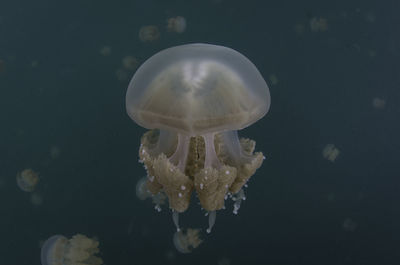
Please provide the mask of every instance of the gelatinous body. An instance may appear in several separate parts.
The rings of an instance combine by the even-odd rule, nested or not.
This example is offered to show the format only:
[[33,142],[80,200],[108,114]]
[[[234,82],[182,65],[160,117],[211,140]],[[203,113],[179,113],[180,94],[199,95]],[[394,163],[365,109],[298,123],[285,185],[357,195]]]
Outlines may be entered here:
[[92,239],[80,234],[78,234],[69,239],[61,235],[57,235],[53,236],[46,240],[42,247],[41,252],[41,264],[44,265],[99,265],[103,264],[103,260],[95,255],[99,253],[98,245],[99,245],[97,240]]
[[144,26],[140,28],[139,33],[139,39],[143,42],[150,42],[158,40],[160,36],[160,33],[158,27],[153,25],[147,25],[149,26]]
[[270,96],[268,87],[258,70],[248,59],[238,52],[226,47],[207,44],[189,44],[163,50],[146,61],[137,71],[130,82],[126,96],[126,107],[128,114],[136,123],[151,130],[143,135],[139,152],[140,161],[144,164],[148,174],[147,188],[152,194],[165,193],[168,198],[170,207],[173,211],[174,221],[178,228],[178,213],[183,212],[189,207],[191,194],[195,190],[203,208],[209,212],[209,232],[215,220],[215,211],[223,208],[225,199],[239,192],[249,179],[262,164],[263,156],[261,152],[254,152],[255,142],[248,139],[239,139],[237,131],[250,125],[260,119],[268,112],[270,104]]
[[30,192],[34,191],[35,188],[39,181],[39,177],[37,173],[31,169],[24,169],[24,170],[18,173],[16,178],[17,180],[17,184],[21,190],[28,192]]
[[167,22],[167,30],[171,32],[182,33],[186,30],[186,20],[185,18],[181,16],[176,16],[178,17],[173,17],[168,19]]
[[173,242],[177,250],[182,253],[189,253],[194,249],[198,247],[202,242],[202,241],[199,234],[200,230],[198,229],[193,229],[189,228],[187,229],[183,229],[180,231],[175,232],[174,236],[173,237]]

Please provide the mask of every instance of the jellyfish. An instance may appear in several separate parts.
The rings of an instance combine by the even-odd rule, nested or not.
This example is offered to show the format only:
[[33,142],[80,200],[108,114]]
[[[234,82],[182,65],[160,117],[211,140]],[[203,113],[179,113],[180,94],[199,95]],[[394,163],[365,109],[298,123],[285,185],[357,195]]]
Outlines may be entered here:
[[374,98],[373,99],[372,104],[375,109],[383,109],[385,107],[386,103],[386,101],[385,100],[381,98],[376,97]]
[[138,69],[131,80],[126,93],[126,110],[131,119],[141,126],[150,130],[142,136],[139,151],[139,159],[147,171],[147,188],[152,194],[163,193],[167,195],[174,223],[179,231],[179,214],[188,209],[192,192],[195,191],[203,209],[208,212],[209,224],[207,232],[211,232],[216,216],[216,211],[224,208],[225,199],[229,196],[238,193],[263,162],[264,157],[261,152],[254,152],[255,141],[245,138],[239,139],[237,131],[250,125],[260,119],[268,112],[270,105],[269,88],[257,68],[245,56],[234,50],[226,47],[208,44],[187,44],[166,49],[156,54],[143,63]]
[[152,198],[152,202],[156,205],[154,207],[157,211],[161,211],[161,206],[166,203],[166,195],[162,192],[160,192],[156,194],[152,194],[147,188],[147,179],[148,178],[144,177],[140,179],[139,180],[136,185],[136,195],[140,200],[144,200],[148,198]]
[[179,231],[176,231],[173,237],[173,241],[174,245],[179,252],[184,253],[189,253],[194,249],[198,247],[202,242],[202,241],[199,234],[200,230],[201,229],[195,229],[190,228],[186,229],[183,229]]
[[30,192],[34,191],[35,188],[39,181],[39,177],[37,173],[34,170],[30,169],[24,169],[23,171],[19,172],[18,173],[16,178],[17,180],[17,184],[21,190],[28,192]]
[[78,234],[69,239],[61,235],[55,235],[46,240],[41,249],[41,264],[44,265],[99,265],[103,264],[103,260],[95,255],[99,253],[98,245],[99,245],[97,240],[89,238],[80,234]]
[[149,26],[144,26],[140,28],[139,33],[139,39],[143,42],[151,42],[156,40],[159,39],[160,35],[160,32],[157,26],[151,25],[147,25]]
[[177,17],[168,18],[167,21],[167,31],[171,32],[182,33],[186,30],[186,20],[185,18],[181,16],[177,16]]
[[323,157],[328,160],[332,162],[334,162],[340,153],[340,150],[336,148],[337,147],[333,144],[327,144],[324,148],[322,152]]

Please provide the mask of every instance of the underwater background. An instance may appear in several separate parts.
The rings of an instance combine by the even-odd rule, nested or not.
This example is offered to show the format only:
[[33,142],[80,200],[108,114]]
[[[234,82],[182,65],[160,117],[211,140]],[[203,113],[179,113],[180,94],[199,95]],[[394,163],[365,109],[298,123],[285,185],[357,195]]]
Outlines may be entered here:
[[[2,0],[0,7],[0,265],[40,265],[40,247],[49,236],[60,234],[69,237],[79,233],[98,239],[103,264],[214,264],[218,265],[255,264],[321,264],[330,265],[353,264],[400,264],[400,211],[399,207],[400,107],[400,32],[400,1],[244,1],[210,0],[50,1]],[[172,238],[176,230],[167,206],[158,214],[150,200],[142,201],[136,197],[135,185],[146,174],[138,159],[140,136],[146,131],[130,120],[125,110],[125,93],[135,67],[124,66],[124,57],[135,58],[139,65],[158,51],[173,46],[196,42],[223,45],[239,51],[255,64],[269,85],[271,96],[271,109],[265,117],[238,134],[256,140],[256,150],[267,156],[262,166],[249,181],[246,196],[238,215],[232,214],[232,203],[227,202],[227,209],[218,211],[215,225],[211,234],[203,234],[203,243],[190,254],[181,254],[175,249]],[[209,222],[193,197],[191,208],[180,217],[181,226],[205,229]],[[25,192],[16,184],[17,173],[30,168],[39,174],[39,181],[33,192]],[[187,25],[186,30],[180,33],[166,31],[166,19],[178,16],[185,17]],[[139,40],[139,30],[145,25],[155,25],[159,30],[159,36],[153,41]],[[340,151],[335,159],[328,159],[322,153],[327,144]]]

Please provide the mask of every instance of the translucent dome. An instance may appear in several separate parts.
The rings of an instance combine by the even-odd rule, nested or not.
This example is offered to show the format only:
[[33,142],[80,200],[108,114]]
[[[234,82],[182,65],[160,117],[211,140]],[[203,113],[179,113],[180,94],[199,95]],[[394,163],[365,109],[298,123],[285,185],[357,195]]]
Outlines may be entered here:
[[143,63],[132,78],[127,91],[126,100],[126,106],[129,116],[137,123],[143,127],[150,129],[156,128],[175,131],[187,135],[201,135],[206,133],[230,130],[238,130],[248,126],[264,116],[268,111],[270,104],[270,96],[268,86],[255,66],[244,56],[235,50],[221,46],[206,44],[189,44],[166,49],[156,54]]

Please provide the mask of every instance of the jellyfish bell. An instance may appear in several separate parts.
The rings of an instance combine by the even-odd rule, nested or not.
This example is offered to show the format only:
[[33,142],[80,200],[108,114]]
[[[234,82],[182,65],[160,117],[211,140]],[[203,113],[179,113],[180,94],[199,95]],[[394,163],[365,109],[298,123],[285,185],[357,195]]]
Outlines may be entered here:
[[185,18],[181,16],[176,16],[178,17],[174,17],[167,19],[167,31],[179,33],[183,33],[186,29],[186,20]]
[[175,247],[179,252],[184,254],[192,252],[192,250],[198,247],[203,241],[200,236],[200,229],[195,229],[190,228],[186,229],[183,229],[179,231],[176,231],[173,236],[173,242]]
[[39,181],[39,174],[33,170],[31,169],[25,169],[20,172],[18,172],[16,177],[17,183],[20,189],[26,192],[30,192],[34,191]]
[[167,195],[175,224],[179,230],[178,213],[183,212],[188,208],[192,191],[195,189],[203,209],[209,212],[209,232],[215,221],[215,211],[224,208],[224,200],[227,194],[236,194],[262,164],[263,156],[261,152],[254,153],[255,142],[248,139],[239,139],[237,131],[250,125],[260,119],[268,112],[270,105],[270,96],[268,86],[258,70],[251,61],[237,51],[226,47],[208,44],[189,44],[166,49],[156,54],[142,64],[131,79],[126,96],[126,110],[131,119],[141,126],[151,130],[143,135],[139,152],[140,161],[144,163],[150,178],[147,182],[147,188],[153,195],[162,190]]
[[55,235],[46,240],[43,245],[41,249],[41,265],[75,265],[79,264],[84,265],[99,265],[103,264],[103,260],[95,255],[99,252],[98,246],[99,244],[97,240],[92,239],[80,234],[78,234],[69,239],[61,235]]

